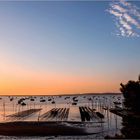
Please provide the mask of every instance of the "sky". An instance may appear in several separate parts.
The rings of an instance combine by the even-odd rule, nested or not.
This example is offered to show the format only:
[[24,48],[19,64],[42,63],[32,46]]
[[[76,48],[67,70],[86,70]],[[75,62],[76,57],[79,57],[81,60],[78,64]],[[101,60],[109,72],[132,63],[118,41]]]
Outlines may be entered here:
[[136,80],[140,72],[140,1],[131,1],[127,2],[122,0],[117,2],[111,1],[68,1],[70,2],[62,1],[61,2],[55,1],[42,1],[4,2],[0,2],[0,95],[33,95],[73,94],[76,93],[92,93],[115,92],[119,92],[120,83],[126,83],[129,79]]

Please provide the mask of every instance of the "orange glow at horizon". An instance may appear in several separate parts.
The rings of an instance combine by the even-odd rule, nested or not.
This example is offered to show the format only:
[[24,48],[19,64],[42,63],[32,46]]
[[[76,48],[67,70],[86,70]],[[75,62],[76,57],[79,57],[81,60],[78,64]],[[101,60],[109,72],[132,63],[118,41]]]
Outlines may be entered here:
[[[0,81],[0,94],[3,95],[21,95],[27,94],[28,95],[32,94],[39,95],[61,94],[72,93],[88,93],[110,91],[110,90],[115,92],[114,90],[115,86],[114,84],[114,87],[108,83],[94,83],[94,81],[88,81],[88,79],[82,79],[78,78],[73,81],[72,79],[62,79],[58,81],[58,79],[54,79],[53,81],[37,79],[29,80],[23,80],[25,81],[19,80],[10,80],[7,82],[6,82]],[[1,83],[3,82],[3,84]],[[111,89],[112,87],[112,90]]]
[[[3,0],[0,4],[0,20],[1,18],[0,27],[0,95],[60,95],[64,94],[105,93],[120,93],[120,83],[126,84],[130,80],[137,80],[140,73],[140,20],[137,15],[133,14],[127,10],[131,9],[122,5],[126,12],[122,13],[118,11],[119,15],[122,14],[121,21],[116,15],[111,13],[112,8],[110,6],[122,4],[123,1],[131,1],[129,0],[115,0],[103,2],[94,0],[90,2],[75,2],[77,1],[66,2],[62,0],[61,2],[55,1],[40,0],[29,2],[25,0],[25,2],[18,2],[18,0],[11,2],[11,0]],[[129,22],[129,26],[121,28],[117,31],[114,29],[119,26],[113,25],[113,19],[112,21],[110,15],[114,16],[114,20],[120,25],[124,24]],[[139,14],[140,2],[134,2],[133,1],[128,4],[132,4],[132,13],[133,10]],[[122,33],[127,27],[133,29],[128,29],[129,33]],[[120,9],[113,8],[115,12]],[[122,18],[126,18],[124,23]]]
[[107,81],[108,78],[102,77],[98,75],[99,76],[92,76],[92,77],[87,74],[88,75],[75,75],[63,73],[55,73],[48,70],[49,71],[37,71],[23,67],[20,66],[15,64],[11,64],[1,63],[0,76],[0,95],[44,95],[65,94],[84,93],[88,93],[113,92],[117,92],[118,90],[119,83],[115,83],[110,81],[110,80]]
[[6,78],[7,80],[0,79],[0,94],[3,95],[27,95],[33,94],[38,95],[47,95],[55,94],[78,93],[88,93],[109,91],[113,92],[116,86],[106,82],[97,82],[97,80],[92,80],[88,78],[86,80],[86,77],[66,77],[62,75],[59,76],[55,78],[54,79],[46,76],[42,77],[27,77],[23,79],[10,79]]

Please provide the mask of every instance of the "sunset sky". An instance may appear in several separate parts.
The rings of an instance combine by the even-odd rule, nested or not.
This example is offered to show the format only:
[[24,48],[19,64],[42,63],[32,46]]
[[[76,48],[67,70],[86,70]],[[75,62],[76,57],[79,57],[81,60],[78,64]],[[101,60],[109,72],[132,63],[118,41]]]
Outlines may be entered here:
[[15,94],[39,94],[50,94],[85,93],[119,92],[120,84],[122,82],[126,82],[131,79],[135,81],[140,73],[140,2],[125,2],[123,0],[117,3],[109,1],[104,1],[96,2],[98,1],[82,2],[84,1],[77,2],[73,1],[69,2],[64,1],[60,2],[55,1],[53,2],[30,2],[0,2],[0,95]]

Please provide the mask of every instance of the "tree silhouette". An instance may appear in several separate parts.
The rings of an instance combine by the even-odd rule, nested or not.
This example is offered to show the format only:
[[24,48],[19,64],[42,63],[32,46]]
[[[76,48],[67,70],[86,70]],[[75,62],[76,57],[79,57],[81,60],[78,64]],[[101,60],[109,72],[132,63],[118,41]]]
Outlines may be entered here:
[[140,139],[140,74],[137,81],[133,81],[131,80],[129,81],[125,84],[120,83],[121,87],[120,90],[122,93],[124,97],[124,102],[123,100],[124,106],[126,108],[123,108],[125,113],[128,114],[123,116],[122,117],[122,123],[123,127],[121,129],[121,134],[123,135],[117,135],[113,137],[108,136],[105,138],[110,139],[111,138],[120,139]]
[[137,81],[133,81],[131,80],[126,83],[128,84],[122,84],[121,82],[120,86],[121,85],[120,91],[123,93],[124,99],[124,105],[126,109],[132,111],[136,113],[140,113],[140,76],[139,76]]
[[[125,109],[128,113],[129,112],[127,116],[123,116],[122,118],[122,122],[123,128],[122,127],[121,132],[126,139],[139,139],[140,137],[140,74],[137,81],[133,81],[131,80],[126,83],[128,84],[122,84],[121,82],[121,87],[120,89],[123,94],[124,98],[124,103]],[[129,114],[130,112],[130,116]],[[132,114],[134,115],[131,115]]]
[[138,78],[139,84],[140,82],[140,74]]

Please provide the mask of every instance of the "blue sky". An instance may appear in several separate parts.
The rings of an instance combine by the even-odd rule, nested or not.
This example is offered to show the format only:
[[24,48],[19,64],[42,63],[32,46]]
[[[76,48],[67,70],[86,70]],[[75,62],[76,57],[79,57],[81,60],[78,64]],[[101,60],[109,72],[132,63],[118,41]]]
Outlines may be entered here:
[[[108,12],[110,1],[102,2],[103,1],[98,2],[94,1],[90,2],[40,2],[0,2],[0,55],[2,62],[1,67],[5,67],[7,73],[16,74],[11,72],[11,67],[16,72],[15,65],[25,70],[35,71],[38,73],[54,73],[57,75],[63,75],[67,80],[67,76],[83,77],[83,82],[85,77],[102,80],[104,85],[101,84],[101,90],[98,89],[97,92],[119,91],[119,83],[132,79],[136,79],[140,71],[140,37],[132,37],[116,36],[116,27],[112,15]],[[88,91],[88,85],[83,92],[96,92],[96,87],[94,84],[97,81],[93,81],[93,88],[90,87]],[[102,86],[106,86],[104,82],[108,80],[108,84],[114,88],[105,88],[102,91]],[[140,7],[140,2],[132,2],[138,7]],[[81,87],[77,87],[79,92],[82,92]],[[58,93],[54,91],[52,94]],[[24,71],[18,75],[24,73]],[[22,81],[22,77],[19,81]]]

